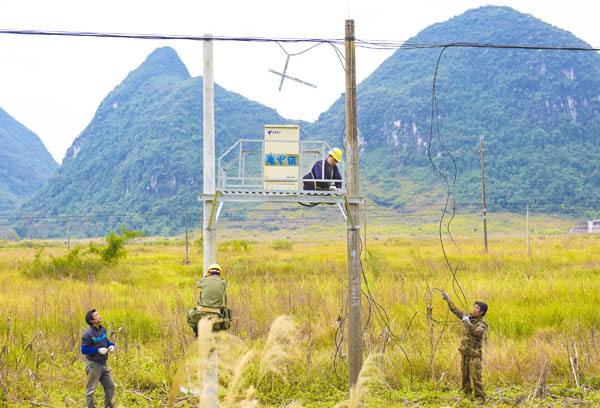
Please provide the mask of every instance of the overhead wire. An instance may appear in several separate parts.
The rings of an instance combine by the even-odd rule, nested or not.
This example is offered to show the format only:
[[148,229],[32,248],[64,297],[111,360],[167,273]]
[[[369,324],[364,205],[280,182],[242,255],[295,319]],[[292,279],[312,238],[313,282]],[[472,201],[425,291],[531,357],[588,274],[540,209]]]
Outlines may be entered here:
[[[0,29],[0,34],[9,35],[81,37],[150,40],[180,40],[199,41],[248,42],[269,43],[273,42],[284,43],[327,43],[335,45],[345,45],[345,38],[294,37],[231,36],[217,35],[200,35],[141,33],[127,33],[92,31],[39,30],[33,29]],[[355,43],[357,48],[362,48],[384,50],[447,48],[451,47],[460,48],[486,48],[532,50],[599,52],[599,47],[576,45],[548,45],[526,44],[512,44],[477,42],[422,42],[403,40],[377,40],[356,38]]]
[[[165,212],[158,214],[138,213],[107,215],[45,215],[41,214],[22,216],[18,214],[7,216],[0,216],[0,224],[33,223],[63,223],[67,221],[83,223],[88,222],[101,222],[111,220],[136,221],[144,221],[163,220],[170,216],[183,216],[184,212]],[[259,216],[241,219],[233,218],[238,214],[248,214],[254,211],[242,211],[222,215],[219,222],[233,223],[256,222],[264,223],[285,222],[287,226],[302,225],[307,221],[325,221],[331,217],[333,213],[321,215],[311,215],[290,211],[288,216]],[[436,221],[439,228],[439,212],[433,212],[431,208],[423,212],[378,212],[368,213],[369,221],[375,223],[393,220],[410,222],[414,221],[425,222]],[[465,211],[454,211],[454,215],[475,216],[482,216],[479,208]],[[190,213],[190,223],[195,222],[199,223],[201,212]],[[598,211],[597,207],[580,207],[577,211]],[[263,211],[255,210],[259,213],[269,214],[273,210]],[[530,207],[530,215],[535,215],[534,211]],[[545,211],[556,207],[545,207]]]
[[362,290],[363,294],[367,300],[369,309],[369,322],[370,318],[371,308],[374,307],[381,321],[387,330],[390,337],[397,341],[398,346],[407,362],[408,362],[410,383],[412,386],[413,378],[413,366],[410,358],[402,343],[405,340],[416,314],[411,318],[405,331],[405,337],[399,337],[393,330],[390,323],[390,319],[386,309],[377,301],[371,292],[362,259],[363,245],[362,238],[359,236],[360,249],[358,258],[361,271],[362,278],[365,284],[366,292]]
[[[444,219],[447,213],[449,202],[452,196],[457,174],[456,162],[453,156],[442,142],[439,129],[439,122],[438,118],[439,114],[437,102],[437,83],[440,63],[444,53],[449,47],[443,47],[438,55],[433,78],[432,87],[432,96],[429,138],[427,151],[430,163],[436,172],[441,176],[445,183],[447,192],[442,214],[439,221],[438,232],[440,244],[446,264],[452,276],[452,283],[455,294],[458,298],[457,286],[462,296],[461,301],[466,305],[468,304],[466,296],[456,276],[458,270],[453,265],[448,256],[444,243],[442,230]],[[438,166],[435,163],[432,156],[432,145],[434,130],[434,124],[435,122],[439,142],[442,148],[451,159],[453,164],[453,179],[451,183],[447,174]],[[448,232],[451,236],[449,224],[456,214],[456,208],[454,204],[452,207],[452,215],[447,228]],[[452,241],[456,244],[452,238]]]

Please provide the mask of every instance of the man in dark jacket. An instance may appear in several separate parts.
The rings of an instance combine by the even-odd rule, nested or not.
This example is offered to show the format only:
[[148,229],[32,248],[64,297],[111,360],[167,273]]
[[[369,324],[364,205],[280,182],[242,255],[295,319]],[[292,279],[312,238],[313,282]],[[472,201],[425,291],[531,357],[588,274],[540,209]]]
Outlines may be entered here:
[[337,163],[342,161],[343,154],[340,148],[333,148],[328,153],[328,157],[324,160],[318,160],[313,166],[310,173],[306,174],[303,178],[303,190],[336,190],[342,188],[342,177],[338,168]]
[[472,391],[471,382],[472,380],[474,391],[475,398],[485,399],[485,393],[482,380],[482,343],[488,329],[487,323],[483,320],[483,316],[486,314],[488,307],[486,303],[478,301],[474,303],[472,314],[466,314],[455,306],[448,294],[444,292],[441,297],[448,303],[450,311],[462,320],[464,329],[463,337],[459,349],[462,356],[461,372],[462,374],[462,389],[466,396],[470,395]]
[[87,381],[85,394],[87,407],[95,408],[94,394],[98,381],[102,384],[105,394],[105,407],[113,407],[113,398],[115,386],[109,368],[107,367],[108,353],[114,352],[115,346],[108,338],[105,328],[101,325],[102,319],[96,310],[92,309],[85,314],[85,321],[90,327],[83,333],[81,351],[86,357],[86,367]]

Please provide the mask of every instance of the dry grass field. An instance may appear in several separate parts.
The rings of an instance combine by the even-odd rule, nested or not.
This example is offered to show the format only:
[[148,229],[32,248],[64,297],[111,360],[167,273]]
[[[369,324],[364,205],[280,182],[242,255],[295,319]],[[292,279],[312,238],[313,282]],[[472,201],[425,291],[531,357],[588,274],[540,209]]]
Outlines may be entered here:
[[[457,351],[461,329],[447,311],[437,288],[446,290],[460,304],[436,237],[395,236],[381,227],[382,235],[369,241],[362,260],[370,291],[389,316],[389,328],[363,297],[363,310],[366,369],[359,389],[348,395],[344,340],[338,349],[333,345],[346,297],[346,252],[344,240],[291,240],[260,237],[232,240],[234,233],[222,234],[218,257],[229,283],[228,294],[234,317],[230,333],[218,337],[222,406],[324,407],[341,406],[475,406],[475,402],[460,397],[460,358]],[[198,387],[190,369],[200,372],[199,357],[207,347],[199,339],[196,343],[185,321],[186,310],[195,303],[194,281],[201,275],[201,254],[197,241],[191,248],[192,265],[183,265],[185,249],[181,239],[145,239],[127,247],[128,255],[118,264],[98,266],[65,277],[32,275],[30,271],[40,247],[46,247],[37,260],[62,256],[67,252],[62,242],[3,242],[0,247],[0,406],[82,406],[84,402],[85,364],[79,350],[85,311],[93,307],[100,311],[118,351],[109,360],[117,386],[118,406],[197,406],[197,399],[177,393],[180,386]],[[474,300],[487,301],[490,332],[484,347],[484,379],[489,396],[488,406],[599,406],[600,398],[600,236],[534,236],[532,257],[528,257],[522,237],[496,236],[491,239],[489,255],[482,252],[481,238],[458,236],[459,249],[446,242],[451,262],[458,266],[457,278],[466,295],[469,307]]]

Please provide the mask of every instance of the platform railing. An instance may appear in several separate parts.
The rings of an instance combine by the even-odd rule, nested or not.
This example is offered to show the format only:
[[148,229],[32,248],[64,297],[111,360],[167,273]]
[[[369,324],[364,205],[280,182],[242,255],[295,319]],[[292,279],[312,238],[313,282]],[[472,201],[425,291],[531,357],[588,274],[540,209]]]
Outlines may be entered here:
[[[297,185],[297,191],[303,191],[303,176],[310,172],[316,161],[322,160],[322,172],[321,177],[312,181],[325,183],[338,181],[325,178],[324,172],[327,153],[332,147],[325,141],[305,140],[299,141],[299,155],[298,162],[299,172],[297,177],[281,179],[271,178],[266,179],[264,173],[265,150],[264,139],[240,139],[224,152],[218,159],[217,166],[217,188],[221,190],[235,189],[239,190],[258,191],[264,190],[265,180],[271,183],[284,182],[289,183],[294,181]],[[343,174],[343,161],[337,164],[341,174]],[[281,142],[290,143],[290,140],[272,140],[268,142]],[[343,191],[337,190],[337,194]]]

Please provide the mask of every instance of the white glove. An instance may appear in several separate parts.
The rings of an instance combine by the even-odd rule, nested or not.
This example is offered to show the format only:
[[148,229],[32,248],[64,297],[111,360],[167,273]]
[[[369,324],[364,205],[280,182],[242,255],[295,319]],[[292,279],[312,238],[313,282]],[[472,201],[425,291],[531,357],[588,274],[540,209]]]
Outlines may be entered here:
[[98,353],[102,355],[103,355],[107,354],[108,350],[107,348],[101,347],[103,348],[98,348]]
[[468,315],[464,315],[462,319],[464,321],[462,322],[469,323],[470,323],[470,319]]
[[334,185],[331,185],[329,188],[329,190],[333,190],[334,191],[339,189]]
[[108,352],[113,353],[115,351],[115,347],[116,346],[112,345],[108,348]]

